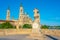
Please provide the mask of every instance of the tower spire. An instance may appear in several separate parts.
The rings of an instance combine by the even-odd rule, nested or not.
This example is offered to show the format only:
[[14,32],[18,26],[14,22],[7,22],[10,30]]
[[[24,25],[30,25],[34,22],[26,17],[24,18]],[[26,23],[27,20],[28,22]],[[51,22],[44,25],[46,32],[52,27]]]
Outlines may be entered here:
[[21,2],[20,6],[19,15],[19,20],[22,15],[23,15],[24,11],[22,4]]
[[10,10],[9,5],[7,11],[6,20],[9,21],[10,19]]
[[24,10],[23,9],[22,2],[20,5],[20,14],[23,14]]
[[10,10],[10,6],[8,4],[7,10]]
[[22,7],[22,3],[21,2],[20,7]]

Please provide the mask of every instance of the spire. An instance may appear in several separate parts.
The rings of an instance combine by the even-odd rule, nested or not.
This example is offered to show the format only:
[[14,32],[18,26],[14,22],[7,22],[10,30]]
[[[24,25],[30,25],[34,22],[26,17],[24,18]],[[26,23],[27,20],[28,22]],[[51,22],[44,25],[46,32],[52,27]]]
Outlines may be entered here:
[[7,11],[6,20],[9,21],[10,19],[10,10],[9,5]]
[[22,15],[23,15],[24,11],[22,4],[21,2],[20,6],[19,15],[19,20]]
[[24,10],[23,9],[22,2],[20,5],[20,14],[23,14]]
[[22,7],[22,3],[20,3],[20,7]]
[[9,4],[8,6],[8,10],[10,10]]

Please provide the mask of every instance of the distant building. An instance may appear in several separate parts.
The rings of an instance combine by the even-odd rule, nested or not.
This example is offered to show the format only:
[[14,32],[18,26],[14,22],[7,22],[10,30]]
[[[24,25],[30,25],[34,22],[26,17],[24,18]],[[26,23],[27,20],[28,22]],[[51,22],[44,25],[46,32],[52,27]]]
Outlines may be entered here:
[[[19,27],[17,26],[21,27],[25,24],[31,24],[31,26],[34,21],[39,23],[40,23],[39,15],[38,12],[39,12],[38,9],[35,8],[34,11],[34,20],[33,22],[32,20],[26,12],[24,12],[24,9],[22,5],[20,5],[19,13],[19,17],[18,20],[13,20],[15,19],[10,20],[10,9],[8,7],[7,11],[6,20],[0,20],[0,24],[5,22],[8,21],[13,25],[17,27]],[[35,21],[35,19],[36,19],[36,20]]]

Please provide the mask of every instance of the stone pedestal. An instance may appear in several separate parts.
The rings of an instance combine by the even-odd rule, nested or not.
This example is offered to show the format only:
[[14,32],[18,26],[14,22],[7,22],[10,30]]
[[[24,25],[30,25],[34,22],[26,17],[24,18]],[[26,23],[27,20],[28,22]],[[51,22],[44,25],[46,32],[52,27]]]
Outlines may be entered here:
[[45,40],[45,39],[44,35],[40,32],[42,31],[38,31],[38,29],[32,29],[32,33],[30,35],[31,38],[38,40]]
[[45,38],[40,29],[37,23],[36,25],[35,23],[31,26],[33,26],[32,29],[32,31],[29,37],[34,39],[35,40],[45,40]]

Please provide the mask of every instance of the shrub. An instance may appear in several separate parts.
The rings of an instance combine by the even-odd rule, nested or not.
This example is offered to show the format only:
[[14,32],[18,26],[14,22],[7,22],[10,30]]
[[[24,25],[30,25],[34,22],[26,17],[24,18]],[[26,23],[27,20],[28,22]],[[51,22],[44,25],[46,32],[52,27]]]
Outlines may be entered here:
[[15,28],[13,25],[8,22],[4,22],[6,23],[2,23],[0,27],[0,28],[5,29],[11,28]]
[[49,29],[49,27],[45,25],[42,25],[41,28],[44,29]]
[[29,29],[33,27],[29,24],[25,24],[24,23],[23,28],[29,28]]

